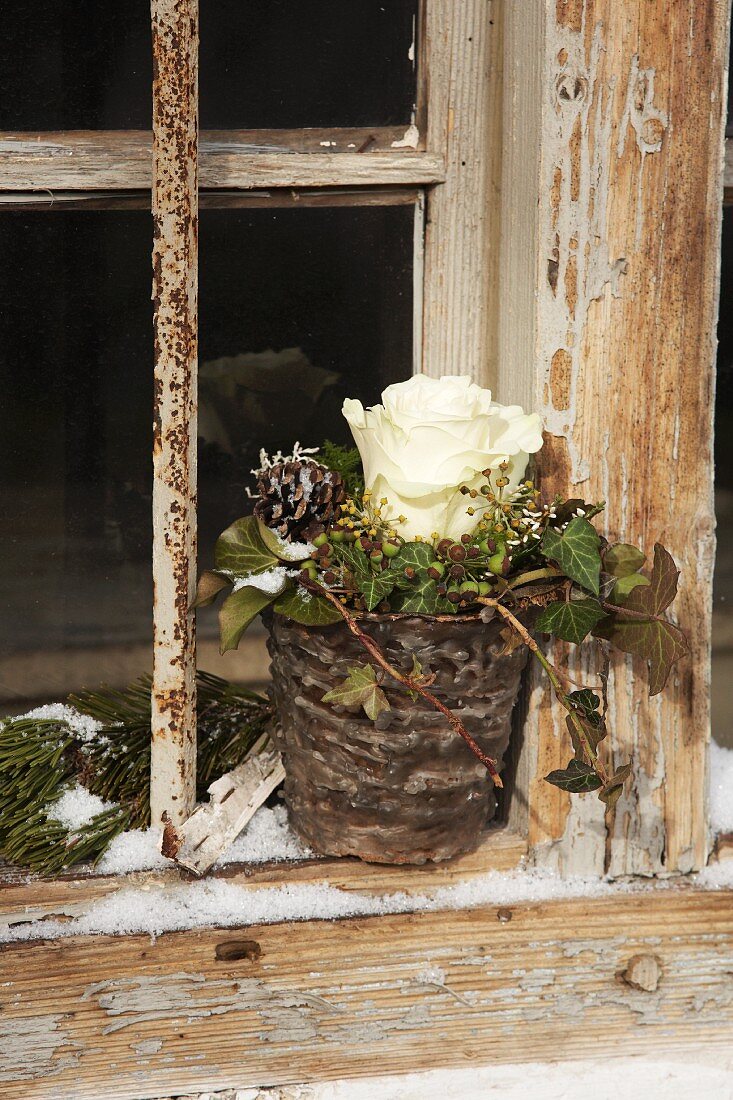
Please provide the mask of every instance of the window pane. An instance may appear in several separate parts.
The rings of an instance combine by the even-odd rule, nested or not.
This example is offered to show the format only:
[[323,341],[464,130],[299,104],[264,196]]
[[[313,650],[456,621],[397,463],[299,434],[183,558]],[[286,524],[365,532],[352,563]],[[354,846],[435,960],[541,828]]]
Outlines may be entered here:
[[2,75],[2,95],[0,99],[0,130],[115,129],[151,129],[152,52],[149,4],[140,0],[108,2],[97,0],[12,0],[4,9],[3,32],[0,38],[0,71]]
[[4,564],[0,573],[0,707],[19,710],[28,699],[62,699],[67,692],[105,680],[116,684],[149,669],[151,661],[151,537],[152,329],[150,293],[151,217],[145,212],[47,212],[0,214],[0,249],[4,258],[0,276],[0,390],[3,394],[0,439],[0,542]]
[[200,108],[201,126],[205,129],[231,129],[409,125],[416,94],[414,31],[418,0],[245,0],[201,0]]
[[[205,0],[201,0],[200,115],[202,129],[229,129],[409,125],[416,94],[414,31],[418,0]],[[0,130],[150,129],[152,66],[149,4],[142,1],[103,3],[98,0],[12,0],[0,35],[0,65],[3,92],[0,102]]]
[[[250,470],[258,465],[259,449],[290,451],[295,440],[312,447],[327,438],[348,444],[352,439],[340,411],[344,396],[358,397],[366,404],[376,403],[385,384],[408,377],[412,370],[412,265],[414,210],[413,206],[351,208],[202,211],[200,227],[199,516],[199,550],[202,567],[211,566],[214,541],[223,528],[248,510],[247,487],[255,485]],[[205,608],[199,615],[199,634],[215,631],[215,613]]]

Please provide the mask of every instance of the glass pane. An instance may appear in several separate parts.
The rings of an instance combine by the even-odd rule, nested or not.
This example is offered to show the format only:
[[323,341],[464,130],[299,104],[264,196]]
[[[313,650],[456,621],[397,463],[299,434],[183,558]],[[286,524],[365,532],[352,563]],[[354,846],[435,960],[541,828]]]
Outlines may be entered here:
[[149,669],[151,661],[151,483],[152,397],[151,218],[147,212],[64,212],[1,213],[0,244],[3,260],[0,278],[0,391],[3,395],[0,440],[0,542],[4,564],[0,573],[0,708],[18,711],[31,699],[62,699],[70,691],[105,680],[116,684]]
[[[232,0],[201,0],[200,113],[202,129],[409,125],[416,94],[414,30],[418,0]],[[149,4],[137,0],[133,3],[101,3],[97,0],[13,0],[3,22],[0,51],[3,94],[0,100],[0,130],[150,129],[152,66]]]
[[713,733],[717,741],[733,748],[733,694],[730,687],[733,677],[733,313],[729,305],[733,299],[733,207],[724,209],[723,228],[720,315],[718,329],[719,338],[715,420],[715,502],[717,521],[717,543],[713,613],[713,689],[712,693]]
[[[211,567],[214,541],[223,528],[248,510],[247,487],[255,486],[250,470],[258,465],[259,449],[291,451],[294,441],[312,447],[327,438],[347,444],[352,439],[340,411],[344,396],[358,397],[366,404],[376,403],[384,386],[412,374],[412,270],[414,207],[383,207],[226,211],[202,211],[200,229],[199,506],[199,549],[202,568]],[[199,634],[215,633],[215,610],[210,608],[199,613]]]
[[202,129],[232,129],[409,125],[416,95],[414,30],[417,18],[417,0],[242,0],[201,0],[200,113]]
[[140,0],[107,3],[96,0],[12,0],[4,9],[3,32],[0,38],[0,71],[2,75],[2,95],[0,99],[0,130],[115,129],[151,129],[152,64],[149,4]]

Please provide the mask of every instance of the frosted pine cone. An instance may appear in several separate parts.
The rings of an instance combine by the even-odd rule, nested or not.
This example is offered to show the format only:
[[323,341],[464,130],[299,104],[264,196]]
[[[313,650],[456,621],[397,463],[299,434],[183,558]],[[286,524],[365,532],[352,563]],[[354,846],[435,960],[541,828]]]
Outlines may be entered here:
[[253,512],[286,541],[310,541],[323,531],[334,517],[337,508],[346,498],[346,491],[341,475],[310,460],[294,460],[280,463],[259,472],[257,487],[260,497]]

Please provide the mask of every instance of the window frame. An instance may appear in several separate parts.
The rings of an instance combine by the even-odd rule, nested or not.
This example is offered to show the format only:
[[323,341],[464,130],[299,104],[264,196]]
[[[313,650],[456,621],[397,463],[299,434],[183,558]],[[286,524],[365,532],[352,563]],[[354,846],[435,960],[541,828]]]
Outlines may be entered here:
[[[469,373],[503,399],[542,409],[550,418],[539,470],[548,489],[608,496],[611,534],[648,544],[651,535],[669,545],[686,577],[678,613],[692,640],[690,660],[677,671],[665,695],[650,705],[643,699],[643,671],[621,660],[612,685],[614,748],[632,756],[636,769],[635,790],[607,823],[588,800],[572,803],[541,780],[565,753],[562,717],[533,676],[504,839],[514,837],[538,864],[584,873],[659,874],[686,872],[704,866],[708,853],[706,757],[709,734],[709,602],[713,552],[711,392],[722,188],[724,64],[702,72],[695,51],[674,63],[651,10],[632,8],[649,69],[626,57],[626,38],[609,14],[591,26],[588,0],[562,5],[476,0],[422,0],[416,148],[395,148],[380,136],[358,153],[299,151],[256,152],[251,134],[218,144],[201,135],[201,201],[269,201],[289,188],[301,195],[351,194],[354,199],[410,189],[423,195],[424,247],[416,264],[416,365],[430,374]],[[41,187],[59,192],[59,201],[96,201],[101,191],[131,200],[151,184],[149,137],[133,136],[117,150],[105,134],[0,135],[1,201],[38,202]],[[177,677],[155,685],[157,694],[183,690],[185,720],[175,728],[159,723],[159,746],[168,765],[152,785],[157,809],[180,821],[190,796],[191,767],[180,751],[190,733],[192,693],[185,674],[194,642],[180,595],[169,589],[164,598],[171,631],[180,635],[168,665]],[[599,213],[588,248],[607,249],[613,263],[597,292],[572,302],[573,232]],[[682,464],[650,462],[646,478],[630,482],[625,463],[653,438],[649,425],[688,458]],[[674,190],[677,202],[699,213],[701,238],[692,255],[677,227],[659,226],[657,210]],[[578,172],[590,155],[604,171],[604,190],[578,206]],[[196,0],[153,0],[153,17],[188,20],[194,34]],[[672,141],[667,129],[674,110],[677,125],[696,129],[699,141]],[[662,276],[668,279],[663,324],[649,288]],[[684,309],[691,279],[699,289],[696,328]],[[639,400],[626,407],[616,398],[631,377]],[[615,401],[613,419],[597,419],[598,401]],[[562,296],[555,293],[547,265],[558,262]],[[495,829],[482,852],[483,867],[491,868]],[[701,534],[694,547],[679,534],[692,523]],[[633,350],[644,339],[654,371]],[[165,433],[180,429],[181,418],[166,414]],[[616,346],[616,329],[627,333],[625,346]],[[161,484],[178,476],[171,462]],[[590,460],[592,471],[578,465],[578,454]]]

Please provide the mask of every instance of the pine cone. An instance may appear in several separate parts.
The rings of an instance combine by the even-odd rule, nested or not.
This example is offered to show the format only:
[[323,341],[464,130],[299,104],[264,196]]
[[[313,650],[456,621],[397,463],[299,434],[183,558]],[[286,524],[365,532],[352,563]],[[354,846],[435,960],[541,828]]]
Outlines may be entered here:
[[287,541],[312,541],[331,522],[338,506],[346,499],[347,493],[341,475],[310,460],[294,460],[281,463],[259,473],[257,484],[260,497],[254,507],[254,514]]

